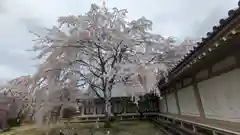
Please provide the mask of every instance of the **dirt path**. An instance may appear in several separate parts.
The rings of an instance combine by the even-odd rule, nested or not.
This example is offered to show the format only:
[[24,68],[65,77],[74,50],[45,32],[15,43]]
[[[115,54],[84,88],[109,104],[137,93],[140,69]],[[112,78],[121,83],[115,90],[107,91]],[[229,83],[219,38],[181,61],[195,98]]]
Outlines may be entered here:
[[11,130],[6,132],[0,133],[0,135],[12,135],[18,132],[25,131],[26,130],[30,130],[36,128],[36,126],[34,125],[24,125],[17,127],[13,127]]

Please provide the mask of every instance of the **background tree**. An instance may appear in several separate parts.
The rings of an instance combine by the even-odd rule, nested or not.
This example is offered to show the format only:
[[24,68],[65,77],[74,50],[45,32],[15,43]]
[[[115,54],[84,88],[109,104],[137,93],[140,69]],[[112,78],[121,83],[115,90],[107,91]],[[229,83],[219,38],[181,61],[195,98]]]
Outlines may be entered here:
[[10,121],[16,121],[16,120],[20,121],[24,120],[30,111],[29,108],[31,108],[31,102],[29,102],[29,100],[31,97],[31,95],[29,89],[31,85],[31,76],[22,76],[17,78],[16,78],[6,82],[6,83],[0,86],[1,91],[5,94],[5,96],[11,99],[11,100],[9,103],[9,114],[11,118],[15,118]]

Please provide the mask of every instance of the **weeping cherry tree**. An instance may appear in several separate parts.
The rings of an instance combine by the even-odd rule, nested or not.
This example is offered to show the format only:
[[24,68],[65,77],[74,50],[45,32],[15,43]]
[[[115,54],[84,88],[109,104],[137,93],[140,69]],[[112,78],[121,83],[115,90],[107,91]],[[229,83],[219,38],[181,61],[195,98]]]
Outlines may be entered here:
[[[43,35],[34,33],[37,37],[34,50],[39,52],[38,59],[43,59],[44,61],[40,66],[38,71],[35,76],[35,83],[42,91],[43,87],[47,93],[45,97],[53,99],[54,92],[58,92],[64,89],[70,93],[78,91],[92,93],[97,97],[102,99],[105,104],[106,123],[109,123],[111,115],[111,105],[110,101],[112,96],[112,90],[116,87],[122,87],[128,95],[134,96],[143,93],[147,93],[151,91],[156,91],[156,84],[159,79],[167,76],[168,68],[173,67],[182,55],[182,53],[176,53],[177,51],[186,52],[187,49],[183,49],[175,46],[175,42],[173,38],[165,38],[159,35],[151,33],[152,26],[152,22],[144,17],[131,21],[126,20],[127,9],[108,9],[105,5],[101,6],[92,3],[90,10],[86,14],[75,16],[69,16],[59,17],[58,22],[59,25],[47,30],[47,34]],[[88,95],[80,94],[82,98],[92,98]],[[44,104],[50,104],[50,99],[46,99],[47,103]]]

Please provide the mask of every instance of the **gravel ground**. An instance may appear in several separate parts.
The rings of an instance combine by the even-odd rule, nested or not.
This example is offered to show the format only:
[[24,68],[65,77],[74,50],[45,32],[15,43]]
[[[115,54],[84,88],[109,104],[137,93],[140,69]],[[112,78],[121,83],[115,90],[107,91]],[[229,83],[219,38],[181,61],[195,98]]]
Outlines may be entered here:
[[[164,134],[161,130],[157,128],[152,124],[146,121],[123,121],[121,122],[114,122],[111,129],[109,129],[110,135],[164,135]],[[75,133],[78,133],[78,135],[106,135],[108,131],[108,129],[103,128],[103,123],[99,123],[99,128],[97,128],[96,123],[73,123],[75,124],[70,124],[70,127],[74,129],[71,130]],[[0,134],[1,135],[41,135],[45,134],[35,126],[28,126],[30,125],[26,126],[18,127],[8,132],[7,132]],[[65,126],[65,125],[60,124],[62,125],[58,125],[54,126],[49,134],[50,135],[59,135],[59,130],[64,130]]]

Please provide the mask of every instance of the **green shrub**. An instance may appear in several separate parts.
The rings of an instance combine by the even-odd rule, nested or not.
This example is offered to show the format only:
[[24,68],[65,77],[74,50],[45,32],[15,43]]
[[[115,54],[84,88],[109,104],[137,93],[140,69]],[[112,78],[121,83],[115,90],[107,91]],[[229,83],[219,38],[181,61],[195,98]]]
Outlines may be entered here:
[[10,127],[19,126],[20,124],[20,120],[17,118],[10,118],[12,119],[8,119],[7,122]]

